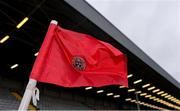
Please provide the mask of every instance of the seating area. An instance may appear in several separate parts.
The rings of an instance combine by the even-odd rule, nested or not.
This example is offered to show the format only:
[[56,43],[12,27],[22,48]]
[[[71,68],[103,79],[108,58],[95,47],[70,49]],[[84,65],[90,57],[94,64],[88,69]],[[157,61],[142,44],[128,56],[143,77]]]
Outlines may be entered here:
[[13,110],[18,109],[20,102],[21,101],[19,101],[12,95],[11,94],[9,90],[7,89],[9,88],[2,88],[1,86],[0,91],[0,110]]
[[57,98],[49,96],[41,95],[40,97],[40,101],[38,107],[40,110],[53,110],[51,109],[56,110],[83,110],[81,109],[85,110],[89,110],[91,109],[86,106],[80,103],[73,101],[63,99],[59,98]]
[[[41,110],[73,110],[71,109],[76,110],[89,110],[91,109],[86,106],[78,102],[64,99],[57,97],[57,98],[53,96],[40,94],[40,101],[38,103],[38,108]],[[13,96],[8,88],[0,87],[0,110],[17,110],[19,106],[20,102],[21,101],[17,100],[15,96]]]

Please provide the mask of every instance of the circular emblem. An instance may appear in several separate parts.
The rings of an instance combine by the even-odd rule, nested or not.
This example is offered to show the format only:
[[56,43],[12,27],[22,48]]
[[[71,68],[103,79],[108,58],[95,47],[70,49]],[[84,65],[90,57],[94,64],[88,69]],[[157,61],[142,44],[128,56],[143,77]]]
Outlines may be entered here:
[[73,57],[72,62],[73,67],[77,70],[80,71],[81,71],[85,70],[86,66],[86,63],[84,58],[77,56],[75,57]]

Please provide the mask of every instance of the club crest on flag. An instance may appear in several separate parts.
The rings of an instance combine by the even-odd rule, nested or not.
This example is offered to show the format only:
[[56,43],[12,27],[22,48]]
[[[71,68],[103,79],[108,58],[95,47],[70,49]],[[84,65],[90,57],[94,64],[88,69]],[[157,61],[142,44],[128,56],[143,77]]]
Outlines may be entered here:
[[79,56],[75,56],[74,58],[73,56],[72,63],[73,68],[79,71],[81,71],[85,70],[86,66],[86,64],[85,59]]

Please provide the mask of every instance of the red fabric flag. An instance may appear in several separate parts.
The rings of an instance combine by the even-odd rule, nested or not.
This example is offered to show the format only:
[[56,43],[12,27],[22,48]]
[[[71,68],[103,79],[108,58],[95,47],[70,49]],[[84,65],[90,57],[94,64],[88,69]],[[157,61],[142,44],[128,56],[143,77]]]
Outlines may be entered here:
[[127,75],[127,63],[126,56],[121,52],[109,44],[102,41],[96,39],[92,36],[64,29],[59,26],[54,24],[50,24],[49,28],[39,52],[35,62],[31,73],[30,78],[42,82],[54,84],[61,86],[67,87],[71,87],[90,86],[99,87],[107,85],[121,85],[128,86]]

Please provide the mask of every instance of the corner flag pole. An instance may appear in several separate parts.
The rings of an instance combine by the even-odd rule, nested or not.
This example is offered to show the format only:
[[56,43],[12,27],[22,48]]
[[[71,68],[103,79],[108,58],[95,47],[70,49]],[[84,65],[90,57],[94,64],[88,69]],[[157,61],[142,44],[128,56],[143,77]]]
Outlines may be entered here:
[[[33,79],[29,79],[29,81],[26,87],[26,89],[22,99],[18,110],[27,110],[31,100],[33,92],[36,87],[37,81]],[[53,24],[57,25],[59,23],[55,20],[53,20],[52,19],[51,24]]]
[[36,87],[37,81],[33,79],[29,79],[29,81],[24,94],[22,99],[18,110],[27,110],[31,100],[33,89]]

